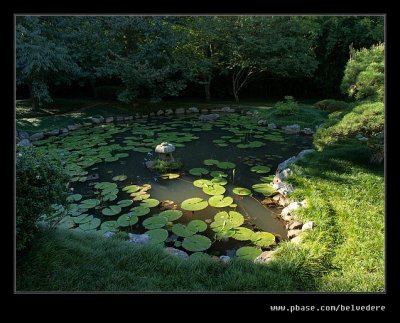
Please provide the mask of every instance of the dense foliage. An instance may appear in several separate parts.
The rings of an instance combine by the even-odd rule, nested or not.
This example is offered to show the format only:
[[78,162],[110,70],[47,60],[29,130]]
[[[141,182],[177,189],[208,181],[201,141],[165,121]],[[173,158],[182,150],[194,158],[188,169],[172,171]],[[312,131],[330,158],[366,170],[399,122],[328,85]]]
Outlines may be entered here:
[[36,222],[41,215],[52,211],[51,205],[57,203],[64,203],[66,195],[66,184],[68,180],[60,164],[52,159],[51,161],[44,153],[40,152],[34,148],[31,147],[27,148],[18,148],[16,159],[16,250],[20,251],[26,248],[37,230]]
[[348,103],[344,101],[342,101],[331,99],[324,99],[326,100],[322,100],[315,103],[314,106],[324,111],[331,112],[340,111],[344,110],[348,108]]
[[284,101],[280,101],[275,104],[276,110],[277,108],[277,113],[279,116],[283,116],[294,115],[298,112],[299,108],[297,103],[292,96],[284,96]]

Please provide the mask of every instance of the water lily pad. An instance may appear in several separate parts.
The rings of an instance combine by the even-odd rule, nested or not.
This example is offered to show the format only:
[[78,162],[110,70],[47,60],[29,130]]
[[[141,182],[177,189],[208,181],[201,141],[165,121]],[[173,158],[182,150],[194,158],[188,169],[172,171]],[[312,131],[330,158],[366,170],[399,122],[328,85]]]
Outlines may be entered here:
[[150,198],[148,199],[146,199],[140,203],[140,206],[142,206],[150,208],[158,206],[160,202],[158,201],[160,200]]
[[257,232],[252,235],[252,239],[251,239],[254,244],[261,247],[267,247],[271,245],[275,242],[275,237],[272,233],[266,232]]
[[70,195],[65,199],[69,202],[73,202],[80,201],[82,199],[82,195],[80,194],[73,194],[71,195]]
[[176,224],[174,224],[172,228],[172,232],[176,235],[182,237],[188,237],[194,235],[197,231],[192,230],[188,228],[184,225],[180,223]]
[[200,188],[207,186],[210,186],[214,184],[209,180],[205,179],[198,179],[193,182],[193,185]]
[[247,189],[248,188],[237,187],[233,189],[233,193],[239,195],[244,196],[249,195],[251,194],[251,190]]
[[196,259],[210,259],[211,257],[207,254],[203,252],[195,252],[189,256],[189,259],[195,260]]
[[107,216],[112,216],[120,213],[121,211],[121,207],[117,205],[112,205],[107,208],[102,209],[102,214],[106,215]]
[[149,242],[152,244],[158,244],[164,242],[168,237],[168,231],[164,229],[153,229],[146,232],[149,236],[150,238]]
[[207,223],[201,220],[193,220],[188,223],[187,228],[188,229],[192,231],[198,232],[202,232],[206,230],[207,228]]
[[133,216],[142,216],[147,214],[150,213],[150,208],[143,206],[138,206],[131,209],[132,215]]
[[121,207],[121,208],[129,206],[133,203],[133,201],[129,199],[124,199],[126,200],[122,200],[118,201],[117,205]]
[[268,176],[262,177],[261,176],[260,181],[267,183],[269,183],[273,182],[273,180],[275,176],[276,175],[272,175]]
[[96,199],[89,199],[81,201],[80,206],[80,208],[83,208],[88,209],[93,208],[99,205],[100,204],[100,200]]
[[214,196],[210,197],[208,201],[209,205],[215,207],[220,208],[228,206],[233,203],[233,199],[230,197],[225,197],[222,195],[216,195]]
[[257,166],[253,166],[250,170],[253,172],[260,174],[267,173],[270,171],[270,167],[266,166],[258,165]]
[[147,229],[156,229],[164,227],[167,222],[168,222],[167,218],[159,215],[157,216],[150,217],[144,220],[142,224]]
[[184,200],[181,204],[181,208],[188,211],[198,211],[204,209],[208,206],[208,202],[203,200],[202,198],[192,198]]
[[124,214],[120,216],[117,220],[117,223],[120,225],[118,226],[125,227],[135,225],[138,221],[138,217],[136,216],[134,216],[130,213],[126,214]]
[[166,217],[168,221],[174,221],[180,218],[183,214],[183,212],[179,210],[166,210],[161,212],[160,211],[159,215],[162,216]]
[[191,175],[198,176],[205,175],[209,173],[209,171],[207,169],[203,168],[193,168],[189,170],[189,172]]
[[228,183],[227,179],[226,179],[222,177],[216,177],[211,180],[212,184],[225,185]]
[[117,184],[109,182],[99,182],[101,183],[97,183],[95,186],[96,189],[107,190],[105,189],[116,188],[117,186]]
[[118,231],[119,225],[117,222],[118,221],[106,221],[102,223],[100,228],[103,230],[114,232]]
[[141,189],[141,187],[137,185],[129,185],[125,187],[122,190],[128,193],[132,193],[136,192]]
[[68,229],[69,228],[75,227],[73,226],[75,225],[74,218],[70,216],[66,216],[61,219],[62,220],[58,223],[58,227],[64,228]]
[[199,235],[198,236],[197,234],[189,237],[187,237],[183,240],[182,247],[189,251],[195,252],[202,251],[209,249],[212,243],[210,239],[205,236]]
[[76,217],[74,217],[74,221],[76,224],[80,224],[88,222],[93,219],[93,215],[83,214],[80,215]]
[[262,251],[254,247],[240,247],[236,252],[236,257],[239,259],[254,261],[262,252]]
[[182,246],[182,242],[178,240],[177,239],[174,243],[174,247],[178,248]]
[[218,212],[214,217],[215,221],[224,221],[228,220],[232,223],[233,227],[237,227],[241,226],[244,222],[244,218],[243,215],[238,212],[234,211],[228,211],[230,212],[223,211],[222,212]]
[[101,221],[100,219],[96,218],[92,218],[91,220],[86,222],[79,225],[79,228],[84,231],[90,231],[95,229],[100,225]]
[[224,230],[216,232],[216,239],[219,240],[229,238],[235,235],[235,229],[231,228],[233,229],[225,230]]
[[239,227],[235,229],[235,230],[233,238],[240,241],[251,240],[253,240],[252,239],[254,232],[250,229],[243,227]]
[[217,166],[218,168],[225,169],[232,169],[236,167],[236,164],[235,164],[231,162],[219,162]]
[[[149,195],[151,194],[145,193],[143,194],[142,194],[134,196],[133,201],[142,201],[147,199],[151,196]],[[133,193],[130,195],[133,196],[132,194],[135,194]]]
[[204,193],[208,194],[209,195],[220,195],[224,194],[226,190],[223,186],[217,184],[213,184],[215,185],[204,187],[202,188]]
[[264,195],[264,196],[268,196],[274,193],[276,193],[276,190],[268,183],[261,183],[259,184],[255,184],[252,186],[253,190]]
[[212,171],[210,174],[211,176],[215,178],[216,177],[226,177],[229,175],[221,171]]
[[168,174],[163,174],[162,173],[161,178],[166,179],[175,179],[180,177],[180,174],[174,173],[166,173]]
[[203,161],[204,165],[210,166],[214,165],[218,165],[219,161],[214,159],[208,159]]
[[210,227],[214,232],[219,233],[225,231],[227,231],[234,228],[234,226],[232,222],[228,219],[226,220],[217,220],[211,223],[210,226]]
[[127,179],[127,176],[125,175],[116,175],[118,176],[114,176],[112,179],[112,180],[117,181],[123,181]]

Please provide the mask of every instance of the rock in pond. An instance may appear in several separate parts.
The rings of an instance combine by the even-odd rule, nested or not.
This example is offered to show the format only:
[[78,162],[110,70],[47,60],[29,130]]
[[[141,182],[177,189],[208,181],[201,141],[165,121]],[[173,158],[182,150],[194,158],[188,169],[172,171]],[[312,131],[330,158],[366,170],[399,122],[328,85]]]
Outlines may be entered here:
[[222,261],[220,262],[226,263],[230,261],[232,259],[228,256],[223,255],[218,258]]
[[189,255],[184,251],[171,247],[166,247],[165,250],[167,253],[173,256],[178,257],[184,259],[188,259],[189,257]]
[[301,129],[299,125],[298,124],[294,124],[292,125],[288,125],[282,128],[286,133],[290,134],[294,134],[299,133]]
[[25,139],[29,139],[30,137],[28,133],[29,132],[23,131],[19,131],[18,136],[21,140]]
[[298,221],[295,221],[287,225],[287,229],[291,230],[300,229],[302,228],[303,223]]
[[128,233],[129,241],[129,242],[139,244],[146,244],[149,242],[150,238],[151,237],[147,234],[146,233],[142,234],[136,234]]
[[217,119],[221,116],[218,114],[207,114],[205,115],[201,115],[199,116],[199,120],[204,121],[212,121]]
[[266,263],[272,260],[273,256],[275,252],[276,251],[265,251],[259,255],[254,261],[254,263]]
[[268,126],[269,129],[276,129],[277,128],[276,124],[272,123],[269,123]]
[[297,229],[292,229],[294,230],[289,230],[287,234],[288,238],[290,239],[295,237],[299,235],[302,231],[303,230]]
[[301,229],[302,231],[311,230],[315,227],[315,223],[313,221],[309,221],[305,223],[304,224]]
[[108,123],[110,123],[114,121],[114,117],[107,117],[106,119],[105,117],[105,122]]
[[42,132],[38,132],[40,133],[36,133],[30,136],[30,141],[34,141],[39,140],[44,138],[44,133]]
[[189,107],[187,111],[190,113],[199,113],[199,109],[196,107],[191,107],[190,109]]
[[31,144],[29,140],[30,139],[23,139],[17,143],[17,146],[27,147],[31,146]]
[[175,110],[175,114],[184,114],[185,113],[185,109],[183,108],[178,108]]

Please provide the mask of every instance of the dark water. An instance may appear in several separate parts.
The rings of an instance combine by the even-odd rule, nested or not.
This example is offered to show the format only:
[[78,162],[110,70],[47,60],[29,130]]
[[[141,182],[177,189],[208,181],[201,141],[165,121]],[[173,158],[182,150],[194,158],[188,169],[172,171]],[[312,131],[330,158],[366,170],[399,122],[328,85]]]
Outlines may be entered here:
[[[105,181],[112,182],[112,177],[123,174],[128,177],[124,182],[117,182],[119,189],[130,184],[151,184],[150,197],[160,200],[172,200],[179,205],[183,200],[194,197],[199,197],[207,200],[211,197],[204,193],[201,188],[195,187],[192,183],[195,179],[203,178],[210,179],[209,175],[198,177],[189,174],[188,170],[195,167],[202,167],[210,170],[220,170],[214,166],[204,166],[203,159],[216,159],[220,161],[229,161],[235,163],[236,167],[233,176],[233,170],[221,170],[228,174],[225,196],[231,196],[237,205],[236,210],[245,216],[246,220],[244,226],[273,233],[283,239],[287,238],[286,229],[278,216],[281,209],[268,208],[263,206],[260,202],[263,198],[262,194],[255,193],[251,196],[238,197],[230,191],[235,187],[245,187],[250,189],[253,184],[260,183],[260,177],[273,174],[279,163],[303,150],[311,147],[311,138],[303,135],[288,135],[275,130],[274,133],[279,133],[284,140],[280,142],[274,142],[263,139],[250,139],[266,142],[266,146],[249,149],[241,149],[232,144],[227,147],[218,147],[212,141],[223,136],[234,136],[231,132],[214,126],[211,131],[202,131],[192,132],[198,139],[185,143],[185,147],[177,148],[173,154],[175,158],[179,158],[184,164],[184,173],[179,179],[165,180],[160,178],[144,166],[144,160],[152,154],[126,151],[130,156],[114,162],[100,163],[88,168],[89,174],[98,174],[100,178],[96,181]],[[209,206],[205,209],[194,213],[182,210],[184,214],[177,222],[186,223],[193,219],[212,220],[217,212],[235,210],[230,207],[218,208]],[[230,239],[226,241],[216,241],[209,250],[210,253],[223,254],[225,250],[235,249],[249,243]],[[250,171],[251,167],[243,163],[244,158],[252,158],[254,165],[266,165],[272,168],[268,174],[257,174]],[[73,183],[74,192],[84,194],[86,198],[90,198],[94,190],[89,181],[82,183]],[[137,226],[127,231],[141,233],[146,231],[140,224],[145,218],[160,212],[159,207],[151,208],[151,213],[141,217]],[[119,143],[123,146],[123,140],[128,136],[132,136],[132,126],[127,124],[127,132],[113,134],[114,143]],[[144,121],[149,128],[154,127],[157,136],[157,126],[171,123],[172,118],[162,118],[152,121]],[[96,215],[103,221],[116,220],[120,215],[109,217],[100,213]],[[129,194],[120,190],[118,199],[130,198]],[[186,126],[177,125],[172,131],[178,131]],[[205,234],[212,238],[214,232],[206,230]],[[265,129],[266,134],[271,130]]]

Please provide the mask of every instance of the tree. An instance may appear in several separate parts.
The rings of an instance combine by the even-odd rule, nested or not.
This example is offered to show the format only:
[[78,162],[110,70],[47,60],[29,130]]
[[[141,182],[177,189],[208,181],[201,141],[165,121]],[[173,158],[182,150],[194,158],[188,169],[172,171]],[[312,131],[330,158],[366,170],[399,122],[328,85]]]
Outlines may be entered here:
[[49,89],[49,84],[59,82],[68,83],[80,76],[81,70],[74,59],[65,39],[66,34],[57,30],[63,23],[65,17],[50,17],[22,16],[17,18],[16,31],[16,74],[17,84],[27,84],[29,88],[33,108],[52,101]]
[[256,17],[243,16],[239,17],[226,17],[225,32],[229,35],[225,45],[225,69],[231,72],[232,82],[232,89],[236,102],[239,102],[239,93],[241,89],[257,78],[263,75],[276,76],[289,78],[301,76],[311,76],[317,65],[317,63],[312,52],[311,43],[306,37],[306,32],[299,21],[294,17]]

